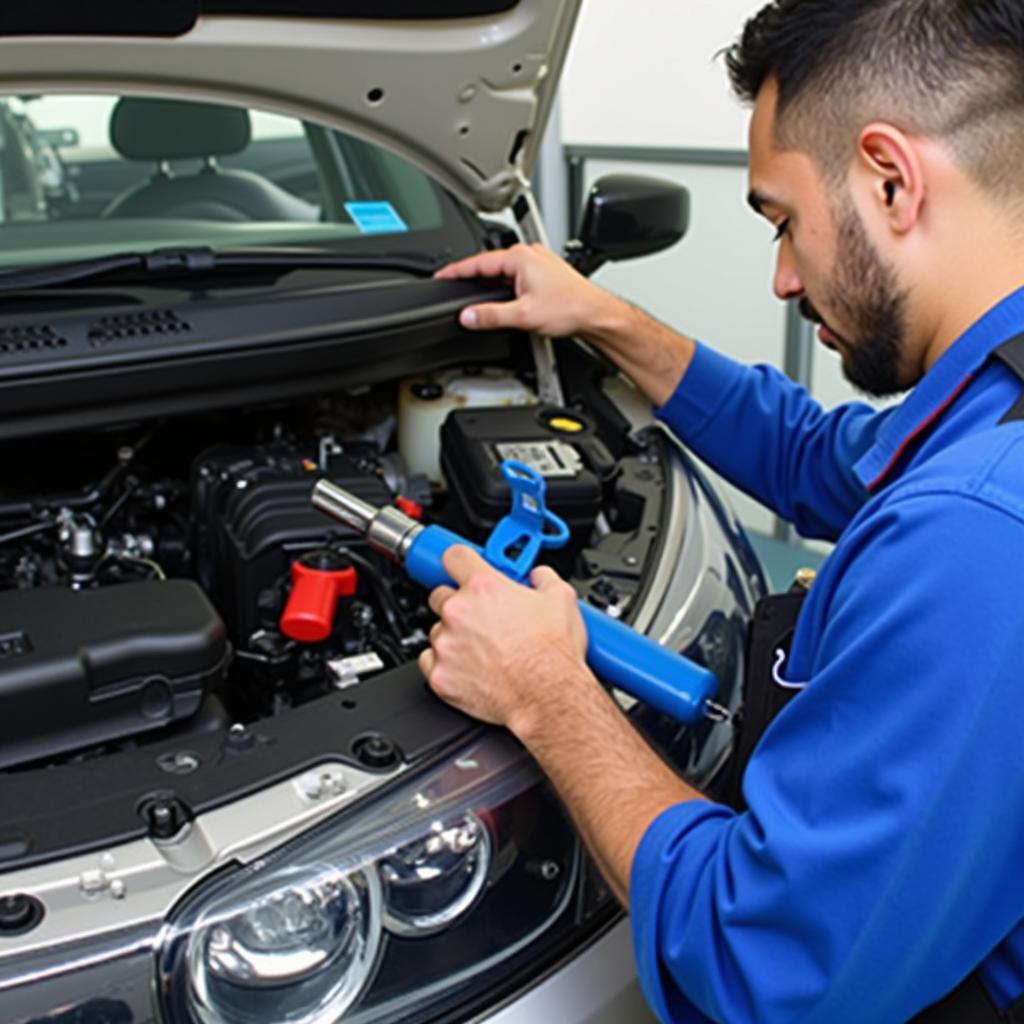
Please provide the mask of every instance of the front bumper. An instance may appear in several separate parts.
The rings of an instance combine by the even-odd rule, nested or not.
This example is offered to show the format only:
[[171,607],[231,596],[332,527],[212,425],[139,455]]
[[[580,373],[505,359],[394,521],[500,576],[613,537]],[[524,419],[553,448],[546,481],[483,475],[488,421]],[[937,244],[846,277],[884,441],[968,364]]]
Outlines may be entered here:
[[636,976],[628,920],[622,920],[582,953],[502,1008],[479,1019],[487,1024],[545,1024],[550,1021],[565,1024],[657,1024],[643,998]]
[[[476,1021],[494,1024],[656,1024],[641,995],[635,974],[628,921],[621,921],[586,950],[496,1011],[489,1011]],[[90,966],[86,961],[73,973],[47,977],[42,971],[35,982],[3,995],[2,1024],[153,1024],[157,1022],[149,978],[150,950],[143,944],[133,951],[128,943],[119,958]]]

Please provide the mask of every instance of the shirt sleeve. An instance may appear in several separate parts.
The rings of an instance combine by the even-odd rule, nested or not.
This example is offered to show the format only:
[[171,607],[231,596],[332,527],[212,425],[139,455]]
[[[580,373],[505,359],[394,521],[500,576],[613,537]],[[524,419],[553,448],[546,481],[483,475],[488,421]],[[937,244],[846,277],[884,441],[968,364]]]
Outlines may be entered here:
[[1024,523],[979,497],[924,493],[902,499],[856,522],[815,586],[837,580],[816,616],[821,638],[808,684],[770,726],[749,765],[743,787],[750,809],[741,815],[716,805],[686,804],[669,809],[650,826],[636,853],[631,873],[631,907],[635,949],[643,991],[662,1020],[824,1024],[906,1020],[947,993],[1011,933],[1024,914],[1019,823],[1024,820],[1024,782],[1019,753],[1024,720],[1020,668],[1024,639],[1024,603],[1019,598],[1020,565],[1024,565]]
[[673,395],[656,413],[676,435],[722,476],[793,524],[803,536],[834,539],[862,506],[869,494],[854,473],[853,466],[874,443],[878,430],[892,410],[879,413],[864,403],[847,403],[828,413],[801,387],[770,366],[748,367],[733,361],[700,343],[693,361]]

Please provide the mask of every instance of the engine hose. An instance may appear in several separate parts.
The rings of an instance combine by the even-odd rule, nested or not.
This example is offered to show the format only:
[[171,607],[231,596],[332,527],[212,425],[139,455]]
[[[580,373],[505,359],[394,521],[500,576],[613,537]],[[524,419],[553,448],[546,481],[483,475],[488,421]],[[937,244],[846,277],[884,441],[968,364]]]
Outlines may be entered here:
[[0,546],[17,541],[24,540],[52,529],[58,525],[57,519],[43,522],[35,523],[18,529],[5,534],[0,535]]
[[404,616],[388,586],[379,578],[379,570],[366,558],[346,548],[344,552],[361,572],[361,578],[367,580],[379,602],[392,633],[400,645],[410,632],[404,620]]

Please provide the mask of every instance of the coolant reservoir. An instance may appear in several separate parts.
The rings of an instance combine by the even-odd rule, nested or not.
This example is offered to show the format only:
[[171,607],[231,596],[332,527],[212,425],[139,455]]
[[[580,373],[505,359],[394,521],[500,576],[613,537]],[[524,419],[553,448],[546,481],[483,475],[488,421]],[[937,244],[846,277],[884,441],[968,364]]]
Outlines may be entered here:
[[537,396],[515,376],[505,370],[490,369],[470,375],[461,369],[404,379],[400,384],[398,415],[398,439],[400,452],[412,473],[423,473],[435,484],[444,484],[440,468],[440,429],[449,412],[468,407],[520,406],[537,404]]

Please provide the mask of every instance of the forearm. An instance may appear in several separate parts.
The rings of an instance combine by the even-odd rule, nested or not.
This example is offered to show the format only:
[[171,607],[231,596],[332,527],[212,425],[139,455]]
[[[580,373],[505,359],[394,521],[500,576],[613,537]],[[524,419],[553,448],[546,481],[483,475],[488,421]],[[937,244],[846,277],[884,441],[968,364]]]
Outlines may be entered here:
[[630,872],[635,852],[651,823],[669,806],[703,797],[674,774],[647,745],[592,675],[582,667],[567,664],[561,674],[552,675],[543,704],[529,708],[509,725],[536,758],[557,789],[601,871],[621,903],[628,908]]
[[605,352],[656,406],[663,405],[673,393],[686,372],[695,352],[695,342],[677,333],[634,306],[609,293],[603,293],[600,303],[595,303],[582,333],[583,337]]

